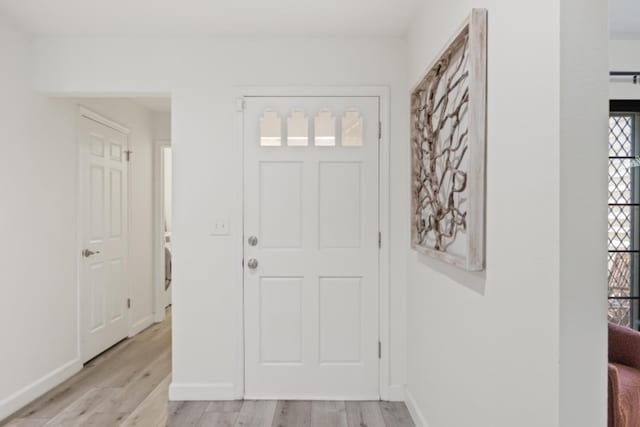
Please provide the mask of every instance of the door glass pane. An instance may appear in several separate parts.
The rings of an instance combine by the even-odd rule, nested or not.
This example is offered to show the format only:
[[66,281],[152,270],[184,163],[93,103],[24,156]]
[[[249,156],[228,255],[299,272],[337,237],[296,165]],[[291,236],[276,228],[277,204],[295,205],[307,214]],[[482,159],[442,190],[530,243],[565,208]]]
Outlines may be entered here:
[[308,146],[308,132],[309,126],[308,119],[302,109],[293,109],[287,120],[287,146]]
[[336,118],[334,117],[329,109],[321,109],[314,120],[314,144],[317,146],[335,146],[336,134]]
[[344,114],[342,120],[342,146],[362,146],[362,138],[363,120],[357,110],[349,109]]
[[265,110],[260,120],[260,127],[261,131],[260,146],[281,146],[281,119],[275,111],[269,110]]

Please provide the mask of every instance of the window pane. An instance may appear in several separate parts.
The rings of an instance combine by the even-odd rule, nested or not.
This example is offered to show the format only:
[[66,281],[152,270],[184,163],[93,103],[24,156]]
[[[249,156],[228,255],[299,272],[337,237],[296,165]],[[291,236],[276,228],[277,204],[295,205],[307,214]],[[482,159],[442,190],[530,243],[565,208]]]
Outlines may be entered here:
[[321,109],[314,120],[314,144],[317,146],[335,146],[336,134],[336,118],[334,117],[329,109]]
[[362,146],[362,132],[363,122],[362,118],[356,110],[350,109],[344,113],[342,120],[342,146]]
[[633,226],[633,221],[639,218],[638,213],[640,209],[636,206],[609,206],[608,215],[608,221],[609,225],[608,234],[608,251],[623,251],[638,250],[638,239],[633,238],[632,234]]
[[624,115],[620,116],[611,116],[609,122],[610,129],[609,138],[609,157],[620,156],[628,157],[633,155],[633,116],[629,115]]
[[281,135],[281,119],[275,111],[269,110],[265,110],[260,121],[261,136],[260,141],[260,146],[280,146],[282,138]]
[[302,109],[293,109],[287,120],[287,146],[308,146],[308,132],[309,126],[308,119]]
[[608,297],[608,321],[637,329],[639,308],[638,303],[638,243],[637,222],[639,218],[639,200],[637,185],[640,169],[640,161],[635,157],[638,152],[635,139],[635,114],[612,114],[609,120],[609,133],[608,150],[609,154],[608,183]]
[[634,198],[632,190],[632,175],[636,175],[640,170],[636,164],[638,163],[635,159],[623,158],[609,158],[609,180],[608,184],[609,198],[608,204],[619,204],[638,203],[637,193]]
[[637,320],[632,317],[634,310],[636,319],[637,313],[638,301],[629,298],[635,296],[633,282],[635,278],[631,271],[638,268],[638,254],[634,253],[618,253],[609,253],[608,258],[608,268],[609,272],[608,279],[608,321],[625,326],[632,327],[637,327]]

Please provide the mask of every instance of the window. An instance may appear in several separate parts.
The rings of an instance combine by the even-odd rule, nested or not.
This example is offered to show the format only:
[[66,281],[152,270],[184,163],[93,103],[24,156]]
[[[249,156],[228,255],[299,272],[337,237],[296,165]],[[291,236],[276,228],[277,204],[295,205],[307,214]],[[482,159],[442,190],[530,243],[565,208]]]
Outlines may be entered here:
[[336,136],[336,119],[332,114],[330,110],[325,108],[319,111],[314,120],[314,133],[315,131],[314,144],[317,146],[335,146]]
[[640,108],[634,108],[633,103],[612,101],[609,121],[608,220],[608,320],[614,323],[638,329],[640,310],[639,268],[640,218],[640,143],[639,133],[640,119]]
[[344,114],[342,120],[342,146],[362,146],[362,134],[363,122],[362,118],[355,109],[348,109]]
[[287,119],[287,133],[288,131],[287,142],[287,146],[308,146],[308,141],[309,125],[307,116],[305,114],[304,110],[300,109],[295,109],[291,111],[291,115]]
[[260,130],[261,134],[260,143],[261,146],[280,146],[282,138],[281,135],[281,120],[276,111],[270,110],[265,110],[262,117],[260,119]]

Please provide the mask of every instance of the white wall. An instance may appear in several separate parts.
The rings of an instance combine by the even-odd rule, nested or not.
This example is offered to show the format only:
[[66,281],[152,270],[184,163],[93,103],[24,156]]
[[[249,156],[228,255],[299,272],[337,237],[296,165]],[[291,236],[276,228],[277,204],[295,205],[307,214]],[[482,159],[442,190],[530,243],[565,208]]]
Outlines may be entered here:
[[[640,71],[640,40],[611,40],[609,43],[609,62],[611,71]],[[610,84],[610,99],[640,99],[640,85],[634,85],[629,83],[629,78],[624,82],[617,81]]]
[[5,21],[0,20],[0,110],[1,147],[0,166],[0,234],[3,239],[0,261],[2,297],[0,301],[0,341],[4,343],[0,355],[0,420],[80,369],[77,333],[77,264],[78,258],[76,208],[77,187],[76,104],[80,103],[130,127],[133,156],[132,160],[131,207],[131,239],[133,303],[132,311],[134,327],[140,328],[150,318],[151,302],[151,113],[129,101],[86,99],[78,100],[62,99],[54,100],[34,94],[32,81],[31,42]]
[[[417,13],[409,36],[410,82],[418,81],[424,70],[474,6],[489,9],[488,50],[488,107],[486,273],[469,274],[412,252],[408,262],[408,402],[417,418],[433,427],[457,426],[605,426],[606,370],[605,312],[606,296],[604,221],[606,171],[603,167],[606,114],[606,42],[606,2],[597,0],[580,10],[573,10],[573,2],[495,0],[451,2],[436,0],[424,3],[421,12]],[[586,68],[577,74],[580,83],[590,83],[579,97],[574,84],[566,85],[570,70],[575,71],[568,58]],[[571,173],[592,174],[582,185],[575,179],[565,179]],[[588,60],[580,56],[585,47],[577,39],[593,42]],[[572,116],[578,102],[595,104]],[[576,227],[567,227],[572,219],[585,228],[576,236]],[[576,400],[585,402],[576,413]],[[570,335],[583,325],[578,337]],[[584,295],[575,295],[578,287],[582,287]],[[576,359],[578,349],[587,352]],[[569,327],[573,314],[577,323]],[[567,20],[571,9],[574,21]]]
[[562,0],[560,14],[560,283],[560,426],[604,426],[607,422],[607,288],[607,269],[608,119],[608,5],[607,1]]
[[171,112],[153,112],[153,136],[154,140],[171,140]]
[[0,234],[2,241],[0,248],[1,294],[0,302],[0,339],[0,420],[38,394],[80,368],[77,352],[76,265],[77,253],[75,229],[76,153],[73,135],[74,121],[66,121],[68,106],[65,102],[49,100],[33,94],[31,88],[31,65],[29,55],[29,41],[0,17],[0,139],[2,151],[0,158]]
[[[41,37],[35,43],[36,84],[39,90],[58,94],[79,93],[168,93],[172,98],[173,200],[173,284],[173,371],[172,398],[226,398],[239,397],[242,385],[237,379],[243,361],[237,349],[242,337],[238,332],[241,315],[239,295],[241,216],[241,150],[234,132],[236,85],[261,85],[327,86],[344,85],[383,85],[391,88],[391,192],[391,377],[396,397],[400,397],[405,378],[405,299],[408,202],[407,175],[407,107],[405,42],[400,39],[383,38],[281,39],[135,38],[57,38]],[[218,217],[230,217],[230,237],[210,237],[213,220]]]

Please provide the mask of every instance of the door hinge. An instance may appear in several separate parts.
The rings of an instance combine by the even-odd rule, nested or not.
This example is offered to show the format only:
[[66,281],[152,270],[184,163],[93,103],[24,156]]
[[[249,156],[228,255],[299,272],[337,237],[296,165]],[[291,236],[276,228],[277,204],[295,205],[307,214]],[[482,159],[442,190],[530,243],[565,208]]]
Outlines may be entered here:
[[124,151],[125,155],[125,158],[128,163],[130,160],[130,159],[132,152],[131,150],[126,150]]
[[378,344],[378,358],[381,359],[382,353],[382,348],[381,341],[379,341]]
[[131,299],[129,298],[127,298],[127,308],[131,308]]
[[379,121],[378,126],[378,137],[380,141],[382,137],[382,125],[381,121]]
[[237,98],[237,112],[243,112],[245,107],[245,102],[244,98]]
[[381,248],[382,240],[381,232],[378,232],[378,245],[379,249]]

